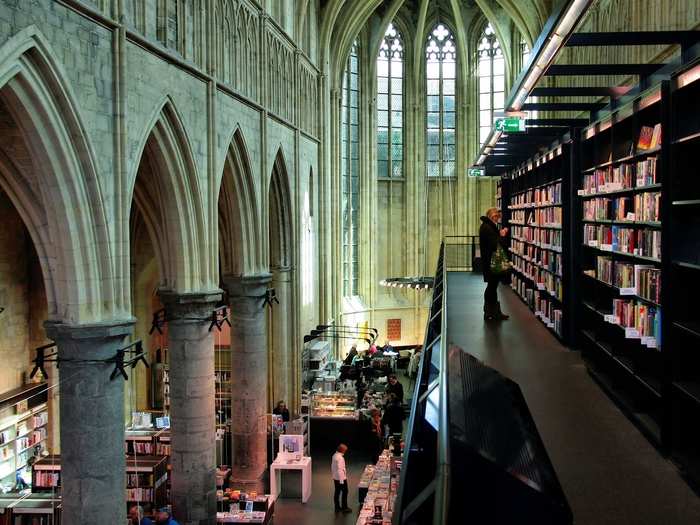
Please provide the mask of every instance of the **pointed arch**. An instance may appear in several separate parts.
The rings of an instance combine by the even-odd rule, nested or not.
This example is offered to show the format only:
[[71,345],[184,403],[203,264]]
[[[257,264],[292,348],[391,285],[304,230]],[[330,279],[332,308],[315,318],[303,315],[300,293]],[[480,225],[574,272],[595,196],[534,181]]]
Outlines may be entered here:
[[95,159],[77,108],[76,99],[59,63],[55,58],[47,41],[35,26],[30,26],[9,39],[0,49],[0,103],[16,130],[19,141],[27,153],[27,161],[23,166],[11,155],[4,155],[0,163],[0,185],[10,197],[24,220],[39,256],[47,293],[49,320],[73,323],[94,322],[125,314],[116,299],[112,249]]
[[258,203],[259,199],[255,186],[254,177],[245,140],[240,128],[236,128],[230,140],[222,168],[222,177],[218,197],[219,250],[221,275],[238,275],[252,274],[261,267],[260,254],[262,250]]
[[135,174],[130,178],[133,201],[142,215],[152,240],[161,273],[161,288],[175,292],[189,292],[213,289],[212,276],[208,274],[206,259],[206,225],[196,166],[188,137],[182,122],[170,97],[165,97],[151,122],[143,139]]
[[292,246],[292,211],[291,196],[287,166],[281,146],[276,156],[269,185],[270,227],[270,262],[272,267],[289,268],[292,264],[293,251]]

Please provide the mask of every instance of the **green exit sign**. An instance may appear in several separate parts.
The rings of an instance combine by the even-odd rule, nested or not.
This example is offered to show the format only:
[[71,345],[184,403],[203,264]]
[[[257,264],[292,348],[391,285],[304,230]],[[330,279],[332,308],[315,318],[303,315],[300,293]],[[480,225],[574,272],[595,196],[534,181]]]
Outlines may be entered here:
[[468,168],[468,176],[471,177],[481,177],[485,176],[485,171],[484,167],[472,167]]
[[502,117],[495,120],[495,130],[508,133],[519,132],[525,132],[525,119],[520,117]]

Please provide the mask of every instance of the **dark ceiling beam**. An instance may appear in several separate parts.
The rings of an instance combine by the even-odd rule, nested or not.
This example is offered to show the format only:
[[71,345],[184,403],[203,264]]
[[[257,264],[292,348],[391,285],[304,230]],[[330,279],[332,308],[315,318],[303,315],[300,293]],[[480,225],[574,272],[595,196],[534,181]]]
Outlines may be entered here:
[[631,31],[629,32],[582,32],[572,34],[566,43],[566,47],[591,46],[628,46],[651,45],[672,45],[677,44],[686,48],[700,41],[700,31]]
[[556,97],[579,96],[604,97],[618,97],[627,93],[631,88],[631,86],[619,86],[615,87],[536,87],[530,92],[530,96],[535,97]]
[[526,126],[545,126],[578,127],[585,127],[590,123],[589,119],[565,118],[544,118],[542,119],[539,118],[535,119],[526,119]]
[[651,75],[666,64],[579,64],[551,65],[545,73],[546,76],[598,76],[603,75],[607,76],[618,75],[638,75],[644,77]]
[[560,111],[597,111],[608,105],[604,103],[568,102],[547,103],[541,102],[535,102],[533,103],[525,103],[522,109],[525,111],[553,111],[551,112]]

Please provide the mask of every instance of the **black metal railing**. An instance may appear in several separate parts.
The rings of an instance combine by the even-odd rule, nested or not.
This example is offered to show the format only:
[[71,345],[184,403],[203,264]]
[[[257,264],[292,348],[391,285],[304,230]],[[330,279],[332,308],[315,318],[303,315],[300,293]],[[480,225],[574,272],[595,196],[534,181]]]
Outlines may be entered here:
[[479,258],[479,240],[478,236],[446,236],[444,239],[444,261],[446,269],[450,271],[472,271],[475,269],[476,259]]

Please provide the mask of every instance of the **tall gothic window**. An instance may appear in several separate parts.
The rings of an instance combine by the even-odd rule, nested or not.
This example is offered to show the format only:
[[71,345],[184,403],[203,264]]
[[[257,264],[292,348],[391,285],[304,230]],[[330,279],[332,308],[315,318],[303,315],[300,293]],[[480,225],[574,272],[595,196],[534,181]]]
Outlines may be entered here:
[[343,290],[344,296],[358,295],[358,245],[359,219],[358,215],[359,201],[359,63],[357,42],[354,42],[349,55],[343,77],[342,89],[341,128],[341,206],[343,217],[342,228]]
[[455,98],[456,90],[456,46],[454,37],[451,31],[442,24],[438,24],[429,35],[426,48],[427,104],[427,149],[426,156],[427,176],[432,177],[455,177],[456,145],[456,102]]
[[401,34],[390,24],[382,41],[377,60],[377,169],[378,177],[403,177],[403,171],[403,44]]
[[490,22],[485,29],[478,47],[479,68],[479,114],[480,146],[484,143],[493,125],[495,113],[504,111],[505,81],[505,64],[502,50]]

